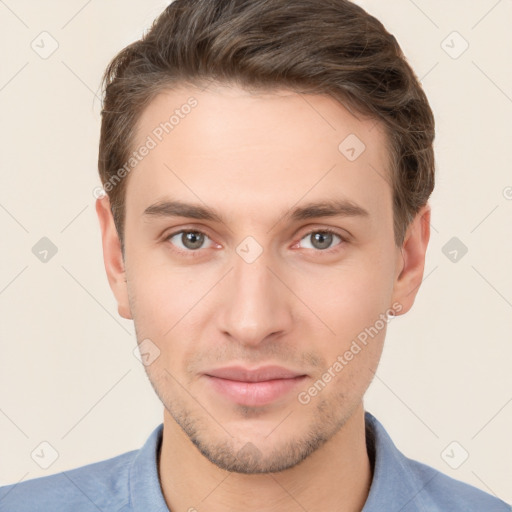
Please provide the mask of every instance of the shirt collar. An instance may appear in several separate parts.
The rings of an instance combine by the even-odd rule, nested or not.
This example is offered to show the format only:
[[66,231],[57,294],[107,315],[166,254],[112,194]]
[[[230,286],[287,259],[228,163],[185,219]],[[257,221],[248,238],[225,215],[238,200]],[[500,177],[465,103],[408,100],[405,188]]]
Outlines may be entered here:
[[[384,510],[392,510],[399,509],[405,511],[409,505],[413,505],[417,507],[420,503],[425,506],[420,495],[421,491],[435,475],[435,471],[421,479],[410,469],[407,458],[398,450],[382,425],[374,416],[365,411],[366,440],[368,451],[373,468],[373,476],[369,494],[364,506],[362,512],[376,512]],[[156,512],[170,512],[164,499],[158,475],[158,458],[162,440],[163,424],[159,424],[153,431],[134,459],[130,469],[130,498],[134,512],[145,512],[149,510]]]
[[158,475],[158,463],[159,453],[162,441],[163,427],[163,423],[155,428],[143,446],[139,451],[133,461],[130,469],[129,484],[130,501],[134,512],[146,512],[150,510],[156,512],[170,512],[164,499]]
[[373,468],[373,476],[369,494],[361,512],[379,512],[383,510],[399,510],[403,512],[407,510],[426,510],[429,505],[427,497],[421,492],[438,473],[432,468],[424,466],[425,473],[421,477],[410,468],[409,460],[398,450],[383,426],[374,416],[365,411],[366,436],[368,451],[371,457],[372,450],[374,455]]

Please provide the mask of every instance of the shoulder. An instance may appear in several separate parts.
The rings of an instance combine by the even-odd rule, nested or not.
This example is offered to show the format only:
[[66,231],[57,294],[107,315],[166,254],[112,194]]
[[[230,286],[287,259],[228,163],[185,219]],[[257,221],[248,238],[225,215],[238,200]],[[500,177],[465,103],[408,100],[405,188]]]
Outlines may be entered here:
[[397,509],[403,512],[415,512],[420,510],[428,512],[511,512],[512,508],[500,499],[477,488],[450,477],[436,469],[423,463],[407,457],[396,447],[383,426],[374,416],[367,412],[365,414],[367,446],[374,461],[374,474],[368,499],[363,512],[373,512],[378,510]]
[[425,510],[434,511],[444,511],[449,510],[455,512],[512,512],[512,507],[500,499],[477,488],[449,476],[423,463],[404,457],[403,462],[405,468],[420,484],[418,498],[425,506]]
[[77,512],[93,510],[112,510],[125,512],[129,510],[129,469],[138,451],[134,450],[109,459],[54,474],[0,487],[0,511],[5,512],[22,512],[47,511],[58,512],[70,510]]

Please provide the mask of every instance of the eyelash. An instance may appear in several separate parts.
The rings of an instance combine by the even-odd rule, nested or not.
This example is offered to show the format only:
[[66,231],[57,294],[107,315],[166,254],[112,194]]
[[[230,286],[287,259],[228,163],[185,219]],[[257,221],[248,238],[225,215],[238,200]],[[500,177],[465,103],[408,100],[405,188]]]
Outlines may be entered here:
[[[306,233],[299,239],[299,242],[306,237],[316,233],[329,234],[333,234],[340,238],[341,242],[337,245],[331,248],[322,250],[318,249],[319,250],[312,249],[314,252],[326,254],[330,254],[338,251],[342,245],[348,242],[347,238],[343,236],[337,231],[330,228],[314,229]],[[190,233],[194,233],[204,235],[209,238],[207,234],[199,230],[191,229],[182,229],[165,236],[164,241],[170,242],[170,239],[179,234]],[[175,246],[172,250],[187,257],[195,257],[200,256],[201,249],[191,250],[176,249]]]

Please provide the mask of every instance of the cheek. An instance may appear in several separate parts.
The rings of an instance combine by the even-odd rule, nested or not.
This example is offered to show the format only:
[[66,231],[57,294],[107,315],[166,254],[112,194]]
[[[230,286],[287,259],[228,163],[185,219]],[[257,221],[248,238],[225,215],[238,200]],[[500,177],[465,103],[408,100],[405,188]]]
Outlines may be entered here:
[[319,340],[319,348],[322,352],[322,359],[327,363],[322,375],[329,379],[326,371],[337,376],[331,379],[334,383],[332,389],[333,393],[341,392],[348,400],[355,399],[363,395],[373,378],[381,356],[387,327],[386,308],[370,294],[345,298],[330,307],[327,321],[335,332],[335,336],[326,336]]
[[165,335],[169,329],[180,321],[187,313],[201,298],[205,294],[204,284],[198,276],[189,269],[170,267],[169,263],[163,264],[155,263],[147,259],[130,267],[130,279],[128,279],[128,286],[138,322],[152,327],[155,334],[161,337]]
[[310,295],[305,294],[308,287],[303,288],[304,300],[330,329],[323,329],[324,335],[316,336],[317,348],[328,368],[339,362],[331,371],[339,377],[335,380],[342,386],[338,389],[353,390],[359,392],[366,388],[372,378],[381,354],[387,326],[387,312],[390,304],[392,289],[390,285],[389,270],[379,257],[371,254],[368,258],[361,258],[326,274],[320,281],[308,280]]
[[151,264],[148,260],[146,263],[131,267],[131,277],[128,281],[129,294],[132,299],[132,312],[139,341],[148,338],[158,346],[160,354],[157,360],[147,369],[157,381],[169,379],[165,369],[174,374],[186,363],[197,348],[197,341],[201,335],[200,322],[203,311],[200,302],[206,299],[205,294],[208,290],[205,280],[197,277],[197,273],[188,269]]
[[332,271],[326,274],[326,278],[319,283],[313,280],[309,282],[309,286],[304,289],[304,294],[309,289],[308,299],[308,304],[339,338],[346,339],[355,336],[363,329],[373,324],[388,308],[392,290],[387,270],[378,269],[374,263],[367,265],[352,265]]
[[346,390],[354,396],[361,397],[365,392],[374,377],[381,356],[385,332],[385,328],[376,334],[372,334],[367,337],[364,343],[355,338],[341,355],[341,360],[343,365],[341,385],[341,389]]

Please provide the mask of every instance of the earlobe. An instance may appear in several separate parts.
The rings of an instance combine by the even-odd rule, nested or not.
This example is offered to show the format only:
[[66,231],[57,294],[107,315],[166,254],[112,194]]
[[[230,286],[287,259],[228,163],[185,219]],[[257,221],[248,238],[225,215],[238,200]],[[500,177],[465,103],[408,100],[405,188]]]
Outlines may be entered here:
[[397,265],[399,265],[401,270],[397,271],[394,285],[392,302],[398,302],[403,306],[399,314],[403,314],[411,309],[423,278],[426,252],[430,236],[430,225],[431,209],[429,204],[422,207],[408,227],[404,242],[400,250],[400,254],[397,259]]
[[104,196],[96,200],[96,210],[100,225],[102,240],[104,264],[110,286],[114,294],[118,304],[118,312],[123,318],[132,319],[132,317],[129,305],[127,284],[126,280],[125,263],[123,259],[119,237],[115,226],[108,196]]

